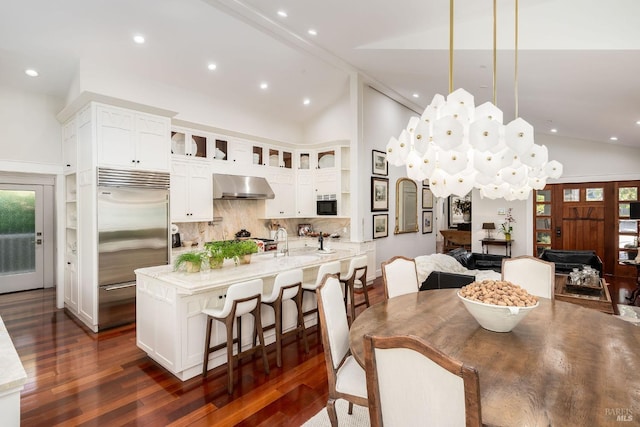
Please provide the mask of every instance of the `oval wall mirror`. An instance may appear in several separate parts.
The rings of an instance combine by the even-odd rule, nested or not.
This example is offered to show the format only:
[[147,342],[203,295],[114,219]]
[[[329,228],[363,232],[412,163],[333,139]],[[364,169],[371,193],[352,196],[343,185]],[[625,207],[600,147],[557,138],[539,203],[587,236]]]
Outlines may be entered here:
[[396,184],[396,217],[395,234],[418,232],[417,186],[413,180],[407,178],[400,178]]

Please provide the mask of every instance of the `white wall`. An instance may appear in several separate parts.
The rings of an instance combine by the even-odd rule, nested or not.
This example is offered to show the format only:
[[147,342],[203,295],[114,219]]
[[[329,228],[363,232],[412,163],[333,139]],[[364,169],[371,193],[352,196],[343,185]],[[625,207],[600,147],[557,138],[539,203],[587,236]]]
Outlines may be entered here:
[[[53,97],[21,92],[8,87],[0,86],[0,161],[4,166],[8,163],[15,163],[19,165],[17,171],[26,172],[35,172],[41,164],[48,166],[54,165],[61,168],[62,158],[62,148],[61,126],[56,119],[55,115],[62,109],[62,101]],[[28,166],[26,171],[22,163],[34,164],[32,167]],[[0,169],[13,170],[9,165]]]
[[[360,159],[363,173],[371,175],[371,150],[385,151],[386,144],[391,136],[397,137],[406,126],[410,117],[419,115],[393,100],[373,89],[365,87],[364,94],[363,134],[368,158]],[[386,238],[376,239],[376,265],[378,269],[382,262],[396,255],[403,255],[411,258],[421,255],[434,253],[436,248],[435,244],[437,231],[434,226],[434,233],[422,234],[422,225],[420,225],[418,233],[411,233],[394,235],[395,219],[396,182],[399,178],[406,177],[405,167],[388,166],[389,189],[389,212],[374,212],[368,211],[370,215],[365,215],[364,231],[366,240],[372,239],[372,216],[379,213],[388,214],[389,234]],[[418,189],[418,220],[420,224],[422,217],[421,201],[422,183],[417,183]],[[434,208],[434,217],[440,213]],[[364,190],[370,192],[370,187]],[[368,199],[370,208],[370,193]]]
[[283,142],[299,144],[303,141],[302,125],[290,122],[274,121],[270,117],[252,114],[241,108],[242,100],[236,105],[223,104],[217,103],[211,97],[177,88],[156,83],[149,79],[140,79],[127,74],[122,74],[115,68],[103,68],[84,61],[81,65],[78,92],[92,92],[163,109],[177,112],[176,119],[182,120],[241,133],[248,135],[261,137]]
[[554,182],[583,182],[606,181],[633,180],[640,179],[640,148],[634,148],[616,144],[602,143],[542,134],[536,134],[536,144],[548,146],[549,158],[563,163],[563,176]]
[[352,117],[350,113],[350,101],[349,94],[345,89],[344,96],[329,108],[326,109],[313,120],[305,126],[304,131],[303,140],[305,144],[309,144],[320,143],[328,141],[350,140],[350,123]]

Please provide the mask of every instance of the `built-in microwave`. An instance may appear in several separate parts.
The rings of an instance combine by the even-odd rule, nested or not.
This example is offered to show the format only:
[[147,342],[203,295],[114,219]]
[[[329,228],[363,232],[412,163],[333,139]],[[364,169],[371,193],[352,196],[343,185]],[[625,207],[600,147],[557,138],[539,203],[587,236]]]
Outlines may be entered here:
[[337,201],[334,195],[333,197],[330,196],[318,196],[317,203],[317,215],[337,215]]

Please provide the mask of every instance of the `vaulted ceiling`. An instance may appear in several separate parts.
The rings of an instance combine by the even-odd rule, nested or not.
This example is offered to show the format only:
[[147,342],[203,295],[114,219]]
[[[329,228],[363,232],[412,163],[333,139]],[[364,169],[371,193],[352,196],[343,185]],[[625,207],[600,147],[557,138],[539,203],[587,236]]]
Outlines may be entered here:
[[[55,96],[64,101],[81,63],[158,82],[159,86],[175,87],[278,120],[305,123],[346,93],[350,74],[359,72],[368,83],[420,113],[436,93],[447,94],[449,78],[449,0],[322,0],[66,0],[58,3],[45,0],[4,1],[0,18],[0,85]],[[596,1],[519,0],[518,74],[516,79],[514,49],[515,23],[514,0],[497,0],[497,104],[505,113],[505,122],[513,119],[516,94],[513,84],[517,81],[519,114],[533,125],[537,132],[547,133],[556,128],[557,135],[640,147],[640,83],[640,28],[635,21],[640,14],[640,3],[635,0]],[[454,88],[463,87],[476,97],[476,105],[493,99],[492,0],[456,0],[454,10]],[[26,68],[36,68],[41,76],[32,79],[23,73]],[[143,45],[134,44],[132,36],[139,33],[147,39]],[[216,71],[206,69],[209,63],[216,63]],[[266,81],[267,90],[258,86]],[[277,14],[285,10],[287,18]]]

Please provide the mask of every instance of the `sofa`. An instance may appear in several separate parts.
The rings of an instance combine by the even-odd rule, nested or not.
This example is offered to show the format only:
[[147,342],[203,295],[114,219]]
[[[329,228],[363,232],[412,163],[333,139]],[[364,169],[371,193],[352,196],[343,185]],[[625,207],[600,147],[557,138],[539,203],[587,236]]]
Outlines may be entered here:
[[[419,281],[421,284],[420,290],[454,288],[458,288],[477,280],[483,280],[487,279],[498,280],[502,277],[499,271],[501,267],[501,260],[505,256],[495,255],[490,255],[484,259],[478,259],[483,257],[474,257],[472,253],[468,252],[464,248],[460,248],[445,254],[436,254],[421,256],[415,258]],[[492,263],[491,266],[485,265],[479,265],[478,261],[488,262],[491,258]],[[499,265],[498,271],[492,268]]]
[[602,277],[603,264],[601,260],[598,256],[595,251],[587,250],[565,250],[545,249],[540,255],[540,259],[555,263],[555,272],[558,274],[568,274],[575,268],[582,269],[584,265],[588,265],[595,269],[599,272],[600,277]]

